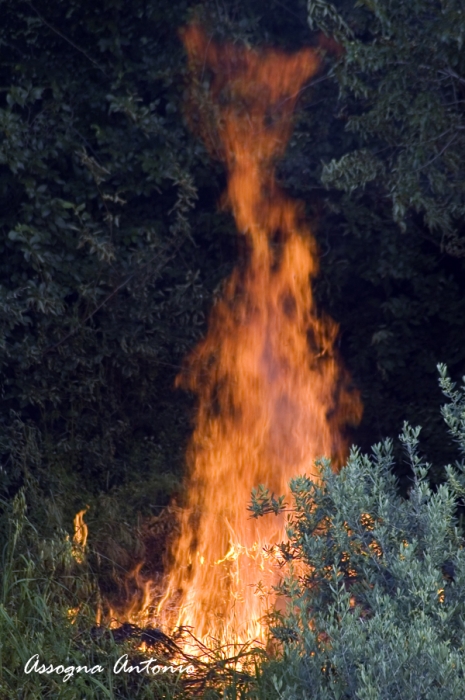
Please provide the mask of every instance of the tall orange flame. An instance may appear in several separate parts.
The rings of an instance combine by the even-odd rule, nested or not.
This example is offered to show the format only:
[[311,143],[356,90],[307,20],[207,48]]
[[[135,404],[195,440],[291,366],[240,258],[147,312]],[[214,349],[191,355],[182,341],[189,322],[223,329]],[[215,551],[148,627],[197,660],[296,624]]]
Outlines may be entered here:
[[162,611],[175,598],[179,606],[178,625],[192,626],[194,634],[205,641],[210,637],[230,643],[262,638],[263,601],[254,588],[268,568],[263,546],[286,539],[283,518],[250,520],[245,512],[252,488],[263,482],[276,493],[286,493],[290,477],[304,473],[315,475],[314,460],[321,455],[331,456],[335,465],[340,465],[345,454],[344,425],[360,421],[362,408],[358,394],[352,390],[334,348],[338,327],[330,318],[317,318],[310,283],[318,269],[316,244],[305,222],[303,205],[288,198],[275,183],[274,160],[283,153],[291,130],[291,118],[300,89],[318,69],[318,56],[309,48],[292,55],[277,50],[253,51],[231,45],[219,46],[209,40],[200,28],[193,25],[182,34],[194,74],[210,71],[210,95],[217,113],[216,128],[228,174],[227,201],[233,212],[243,244],[243,257],[226,284],[222,297],[212,310],[207,336],[192,352],[177,383],[198,395],[196,426],[188,449],[187,506],[181,520],[180,536],[175,545],[167,590],[158,611]]

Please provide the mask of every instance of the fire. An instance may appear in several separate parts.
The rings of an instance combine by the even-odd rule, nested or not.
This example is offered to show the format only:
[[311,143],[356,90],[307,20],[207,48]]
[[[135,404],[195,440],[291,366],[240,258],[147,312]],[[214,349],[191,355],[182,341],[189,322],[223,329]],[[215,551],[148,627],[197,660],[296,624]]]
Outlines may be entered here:
[[74,521],[74,532],[72,548],[72,554],[75,560],[79,563],[83,563],[84,559],[88,535],[88,527],[84,520],[84,516],[89,508],[87,507],[75,514]]
[[176,626],[190,626],[196,637],[207,643],[213,638],[224,644],[244,643],[253,639],[265,641],[262,620],[268,601],[262,591],[276,583],[276,572],[264,548],[286,539],[283,515],[253,521],[245,514],[252,488],[262,483],[278,494],[287,493],[290,477],[304,473],[315,476],[314,459],[322,455],[331,456],[336,467],[342,463],[346,450],[344,426],[360,422],[362,407],[358,394],[350,389],[350,382],[334,348],[338,327],[330,318],[317,316],[310,283],[318,271],[316,242],[304,220],[304,205],[288,198],[275,182],[274,162],[283,153],[291,130],[291,118],[301,88],[318,70],[318,55],[309,48],[292,55],[276,50],[254,51],[231,45],[220,46],[211,41],[198,26],[191,26],[182,34],[194,76],[210,75],[210,94],[216,117],[217,150],[226,164],[228,176],[226,203],[234,214],[243,254],[211,313],[207,335],[187,359],[176,384],[192,391],[199,397],[196,424],[188,449],[187,504],[181,517],[179,537],[174,545],[166,592],[157,610],[162,617],[175,606],[178,610]]
[[[275,181],[275,161],[284,151],[291,132],[292,116],[301,87],[318,71],[318,55],[309,48],[292,55],[276,50],[254,51],[231,45],[217,46],[195,24],[182,33],[195,84],[210,79],[209,105],[202,130],[208,146],[224,160],[229,177],[224,203],[232,210],[239,234],[241,257],[211,313],[206,337],[187,358],[176,385],[192,391],[199,397],[196,423],[187,454],[186,505],[179,517],[179,535],[174,543],[164,594],[157,606],[157,584],[144,578],[139,564],[127,578],[128,592],[136,587],[138,593],[122,610],[109,608],[114,625],[125,622],[163,625],[168,632],[187,627],[207,648],[214,640],[225,648],[255,640],[266,642],[263,616],[276,600],[273,587],[277,582],[278,543],[286,539],[284,515],[256,520],[246,517],[252,489],[263,483],[276,494],[286,494],[291,477],[304,473],[318,478],[313,461],[320,456],[330,456],[336,468],[342,464],[346,452],[345,425],[358,423],[363,411],[358,393],[350,388],[350,379],[334,350],[338,329],[334,320],[316,313],[310,280],[318,273],[317,245],[304,218],[304,204],[289,199]],[[84,511],[77,515],[75,543]]]

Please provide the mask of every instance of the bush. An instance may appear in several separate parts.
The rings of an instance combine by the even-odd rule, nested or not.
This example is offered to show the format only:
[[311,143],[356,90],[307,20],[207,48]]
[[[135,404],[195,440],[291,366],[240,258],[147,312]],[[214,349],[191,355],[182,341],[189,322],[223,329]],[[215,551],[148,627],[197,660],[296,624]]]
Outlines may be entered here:
[[[458,514],[464,492],[465,466],[463,461],[446,468],[447,480],[434,492],[428,482],[429,465],[419,454],[419,429],[405,425],[400,438],[412,470],[411,487],[407,499],[399,496],[393,472],[392,442],[388,440],[373,447],[371,457],[354,448],[345,467],[339,474],[332,473],[328,461],[320,461],[321,480],[318,484],[303,475],[290,482],[294,506],[288,525],[289,542],[280,546],[280,551],[290,570],[280,587],[291,599],[286,615],[275,614],[272,631],[283,646],[283,657],[267,666],[279,695],[283,699],[341,700],[422,699],[462,698],[465,685],[465,559],[463,533],[459,525]],[[441,411],[461,452],[465,453],[465,391],[456,390],[448,377],[444,366],[440,366],[441,388],[450,401]],[[253,494],[252,511],[256,515],[279,510],[279,502],[261,488]]]

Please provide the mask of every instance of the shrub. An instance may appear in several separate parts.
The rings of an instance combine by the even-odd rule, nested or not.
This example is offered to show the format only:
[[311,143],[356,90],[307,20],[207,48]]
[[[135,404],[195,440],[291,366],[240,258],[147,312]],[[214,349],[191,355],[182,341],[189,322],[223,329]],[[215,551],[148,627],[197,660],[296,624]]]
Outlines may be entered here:
[[[465,554],[458,516],[464,491],[465,462],[447,466],[445,482],[433,491],[428,481],[429,464],[419,454],[419,429],[405,424],[400,438],[412,470],[411,487],[407,498],[399,496],[393,471],[392,441],[373,446],[371,457],[353,448],[346,465],[339,474],[333,473],[327,461],[320,461],[321,480],[318,484],[303,475],[290,482],[294,507],[288,523],[288,542],[280,546],[281,554],[290,569],[279,588],[291,598],[286,615],[275,614],[271,632],[283,645],[283,657],[270,664],[266,672],[272,675],[275,687],[281,699],[362,700],[438,700],[444,698],[462,698],[465,685]],[[461,452],[465,453],[465,391],[456,390],[448,377],[444,366],[440,366],[441,388],[450,401],[441,411]],[[279,510],[279,502],[262,488],[253,493],[251,510],[255,515]]]

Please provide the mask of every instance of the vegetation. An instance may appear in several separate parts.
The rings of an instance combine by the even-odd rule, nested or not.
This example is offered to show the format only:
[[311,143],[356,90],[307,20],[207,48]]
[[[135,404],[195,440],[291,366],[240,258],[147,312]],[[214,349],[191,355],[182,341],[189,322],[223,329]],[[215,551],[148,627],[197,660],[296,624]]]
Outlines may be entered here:
[[322,181],[350,192],[367,187],[369,182],[392,203],[392,218],[406,231],[408,214],[428,230],[432,239],[437,235],[442,247],[452,255],[461,256],[465,254],[463,227],[465,196],[463,164],[460,155],[465,147],[463,97],[465,60],[462,48],[465,36],[462,4],[459,0],[432,2],[415,0],[407,6],[399,0],[363,0],[357,4],[357,11],[347,2],[332,3],[320,0],[309,3],[309,22],[340,43],[340,59],[333,71],[338,83],[347,131],[357,134],[357,141],[349,152],[325,165]]
[[[373,447],[371,457],[354,448],[342,473],[334,474],[326,462],[321,463],[321,485],[303,476],[291,482],[294,505],[288,528],[289,542],[281,546],[282,557],[290,564],[290,573],[283,581],[282,590],[290,599],[288,615],[278,615],[272,631],[284,646],[283,657],[271,667],[275,688],[282,699],[307,698],[317,700],[411,698],[462,698],[465,679],[464,644],[465,556],[463,527],[458,527],[457,508],[465,492],[465,464],[463,459],[454,466],[446,466],[447,480],[434,492],[428,478],[429,465],[419,455],[419,428],[414,429],[406,424],[400,438],[413,472],[408,498],[399,497],[393,470],[392,442],[388,440]],[[441,366],[441,386],[451,402],[443,408],[443,416],[463,455],[465,451],[465,377],[463,391],[457,391]],[[276,509],[277,501],[262,489],[254,493],[251,509],[256,516]]]
[[[131,700],[135,698],[177,700],[200,696],[214,700],[221,697],[235,698],[244,697],[265,700],[273,690],[271,681],[260,679],[256,672],[257,659],[263,658],[263,652],[244,649],[236,659],[242,663],[242,671],[224,665],[224,661],[211,654],[208,663],[182,653],[182,641],[167,638],[157,630],[145,630],[141,636],[134,627],[120,628],[113,633],[96,625],[96,611],[102,603],[97,580],[84,551],[80,551],[65,532],[57,530],[52,537],[42,537],[28,518],[28,509],[35,505],[34,486],[20,491],[10,503],[1,502],[5,509],[0,519],[1,534],[7,543],[3,550],[1,562],[0,637],[0,697],[4,700],[56,698],[63,700],[82,698],[89,700]],[[148,646],[144,653],[140,648],[142,641]],[[153,659],[149,665],[142,665],[149,659]]]
[[[3,0],[0,34],[0,459],[2,580],[0,618],[0,696],[14,698],[187,697],[204,692],[207,697],[328,698],[441,697],[441,686],[454,699],[463,685],[463,649],[463,463],[445,468],[455,457],[440,417],[436,365],[446,363],[453,377],[465,375],[464,134],[464,27],[461,0],[321,0],[261,3],[257,0],[207,1],[195,6],[185,0],[102,0]],[[290,545],[282,552],[296,570],[286,584],[293,602],[289,616],[271,623],[284,651],[282,659],[258,667],[254,676],[216,675],[197,688],[114,674],[76,676],[64,685],[58,676],[19,673],[25,662],[41,646],[45,658],[102,661],[136,653],[136,641],[90,636],[101,591],[111,597],[122,573],[143,556],[142,522],[158,517],[180,486],[192,407],[190,398],[172,388],[184,356],[204,331],[207,312],[236,258],[234,222],[217,207],[226,176],[188,126],[185,111],[186,63],[177,30],[195,14],[215,39],[296,49],[310,43],[323,55],[323,70],[302,93],[293,137],[278,170],[282,185],[304,202],[322,255],[316,291],[319,306],[340,322],[340,350],[363,397],[366,414],[353,439],[360,445],[339,477],[322,465],[322,485],[295,479]],[[442,388],[450,399],[443,416],[461,451],[465,451],[464,398],[442,373]],[[73,558],[72,517],[88,504],[89,556],[81,565]],[[418,432],[406,427],[400,445],[385,440],[398,433],[405,420],[423,425],[422,442],[432,461],[428,466],[418,454]],[[277,508],[262,489],[256,496],[255,511]],[[152,567],[161,568],[161,553],[157,543]],[[362,455],[374,441],[380,443],[369,457]],[[302,579],[296,572],[312,567]]]
[[[210,295],[224,273],[218,261],[221,219],[214,211],[203,227],[203,210],[192,211],[203,182],[206,157],[183,123],[184,56],[176,32],[186,13],[185,5],[106,2],[34,3],[6,1],[2,5],[0,122],[0,395],[0,487],[8,499],[29,480],[34,480],[43,497],[29,515],[34,524],[71,528],[73,514],[89,503],[89,524],[102,550],[112,550],[117,566],[129,567],[132,553],[138,554],[134,534],[138,516],[157,515],[178,486],[183,464],[184,441],[189,429],[186,397],[174,394],[174,380],[183,356],[198,337]],[[193,222],[203,236],[193,239]],[[107,578],[108,566],[102,561],[102,578]],[[206,257],[201,275],[196,265]]]
[[[190,268],[172,264],[180,249],[191,245],[187,215],[197,196],[189,170],[190,154],[184,131],[172,115],[178,110],[182,76],[172,85],[180,62],[167,73],[166,56],[156,49],[157,41],[173,18],[167,10],[161,25],[153,7],[145,12],[143,3],[133,4],[129,16],[117,4],[58,3],[54,5],[8,2],[3,3],[2,45],[10,60],[3,62],[4,103],[1,112],[2,143],[0,152],[2,213],[1,301],[2,393],[0,444],[4,455],[5,487],[14,491],[21,482],[26,462],[46,489],[78,492],[83,481],[93,493],[125,482],[136,460],[139,472],[152,475],[154,462],[159,464],[158,479],[163,469],[158,440],[151,440],[158,413],[148,405],[163,403],[166,371],[162,369],[177,341],[166,329],[172,314],[177,316],[179,328],[188,323],[191,341],[199,309],[191,304],[202,292]],[[143,57],[124,50],[136,38],[144,48]],[[170,440],[176,437],[176,418],[172,415]],[[35,455],[27,446],[34,431]],[[99,22],[106,12],[113,18],[108,23]]]

